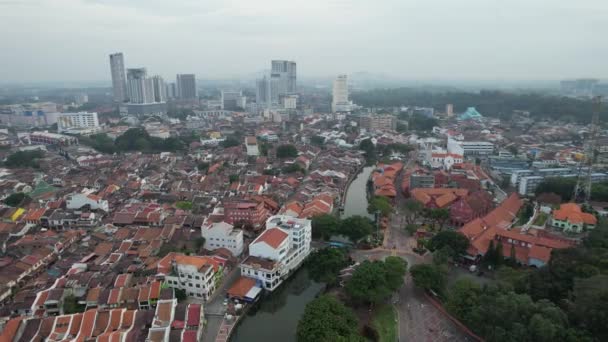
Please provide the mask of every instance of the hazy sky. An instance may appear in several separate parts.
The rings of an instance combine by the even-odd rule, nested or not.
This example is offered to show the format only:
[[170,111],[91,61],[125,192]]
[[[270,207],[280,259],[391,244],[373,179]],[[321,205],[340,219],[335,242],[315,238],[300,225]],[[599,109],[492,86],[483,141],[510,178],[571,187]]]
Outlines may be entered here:
[[268,69],[271,59],[292,59],[297,61],[299,77],[313,77],[365,71],[390,74],[398,78],[413,79],[554,79],[585,76],[608,77],[608,0],[284,0],[0,0],[0,81],[110,80],[108,53],[119,51],[124,53],[127,67],[146,66],[150,73],[173,78],[176,73],[196,72],[198,78],[246,77],[257,71]]

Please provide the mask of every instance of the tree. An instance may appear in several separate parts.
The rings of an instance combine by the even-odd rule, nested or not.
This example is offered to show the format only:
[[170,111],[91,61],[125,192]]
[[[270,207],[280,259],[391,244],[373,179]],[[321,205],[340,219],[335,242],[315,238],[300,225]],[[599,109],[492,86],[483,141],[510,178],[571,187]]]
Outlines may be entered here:
[[410,130],[427,131],[431,131],[434,127],[440,125],[436,119],[419,114],[415,114],[410,118],[408,126]]
[[388,198],[383,196],[375,196],[368,202],[368,213],[372,214],[379,211],[382,216],[386,217],[390,215],[393,211],[393,207]]
[[228,148],[237,146],[241,145],[241,142],[236,137],[230,136],[228,137],[219,144],[224,148]]
[[538,195],[544,193],[548,193],[552,192],[558,195],[565,201],[570,201],[574,192],[574,188],[576,183],[576,179],[574,178],[554,177],[556,178],[546,178],[537,186],[535,190],[535,194]]
[[443,293],[447,280],[446,272],[440,267],[435,265],[427,264],[420,264],[410,267],[410,273],[412,276],[415,285],[426,290],[432,290],[439,294]]
[[325,138],[321,136],[315,135],[311,137],[311,144],[318,146],[321,146],[325,144]]
[[4,164],[6,167],[13,168],[24,167],[39,168],[39,159],[45,156],[43,151],[37,150],[32,151],[18,151],[8,156]]
[[235,174],[233,174],[229,176],[229,182],[232,183],[237,182],[239,179],[239,175]]
[[414,224],[407,224],[405,228],[405,230],[410,234],[408,235],[412,236],[416,233],[418,229],[418,225]]
[[85,311],[85,305],[80,305],[78,302],[78,298],[71,294],[64,297],[63,302],[63,308],[64,314],[68,315],[70,314],[81,313]]
[[359,242],[363,238],[369,236],[373,231],[373,226],[371,222],[368,218],[356,215],[345,219],[341,221],[339,226],[338,233],[347,237],[354,243]]
[[387,257],[387,261],[375,261],[371,262],[367,260],[361,263],[355,270],[351,278],[345,285],[345,291],[353,301],[360,303],[380,303],[390,297],[392,293],[398,289],[403,283],[403,278],[406,272],[407,264],[398,257]]
[[201,162],[197,164],[197,169],[201,172],[205,172],[209,169],[210,165],[208,162]]
[[580,326],[585,327],[593,336],[599,340],[608,341],[608,327],[605,320],[608,319],[608,275],[597,275],[586,279],[576,279],[574,289],[574,302],[572,308],[573,316]]
[[288,165],[284,167],[283,166],[282,172],[287,174],[292,173],[300,172],[302,173],[306,173],[306,169],[305,171],[300,164],[296,163],[292,163]]
[[443,226],[448,219],[450,214],[447,208],[434,208],[427,211],[427,215],[426,215],[433,223],[433,227],[436,223],[437,224],[440,231],[443,227]]
[[22,192],[18,192],[20,193],[14,193],[10,195],[6,198],[4,200],[4,204],[5,204],[12,207],[16,207],[20,205],[24,202],[30,198],[24,193]]
[[185,290],[177,288],[174,288],[174,290],[175,298],[179,301],[177,302],[181,302],[187,299],[187,294]]
[[467,237],[460,233],[456,231],[441,231],[431,238],[428,244],[427,243],[427,248],[432,251],[442,249],[445,247],[449,247],[453,253],[451,256],[454,257],[459,256],[465,254],[469,246],[469,241]]
[[307,268],[312,279],[318,282],[322,282],[331,285],[338,283],[338,272],[347,266],[349,260],[347,252],[343,249],[335,248],[323,248],[312,253],[307,261]]
[[280,145],[277,149],[276,153],[277,157],[282,159],[287,158],[295,158],[298,156],[298,152],[295,146],[290,144],[283,144],[285,145]]
[[332,235],[337,234],[340,224],[339,220],[334,215],[326,214],[320,214],[312,217],[311,221],[312,227],[312,234],[313,238],[322,238],[327,241]]
[[302,342],[333,341],[363,341],[357,331],[358,321],[354,313],[335,298],[329,295],[322,295],[307,304],[304,313],[298,323],[297,330],[297,341]]
[[199,237],[194,240],[194,246],[195,250],[197,253],[204,247],[206,240],[204,237]]
[[376,157],[376,149],[371,139],[366,139],[361,141],[359,145],[359,149],[363,151],[366,159],[367,165],[372,165],[375,163]]
[[423,206],[421,203],[414,199],[406,199],[404,203],[405,217],[407,223],[410,224],[414,224],[419,216],[422,212],[423,208]]
[[448,292],[448,298],[446,302],[446,309],[453,315],[464,321],[469,321],[473,319],[472,314],[473,309],[480,305],[479,299],[480,301],[481,290],[480,286],[469,279],[465,278],[456,281]]
[[186,210],[192,210],[193,205],[192,202],[188,201],[179,201],[175,203],[175,207],[179,209]]

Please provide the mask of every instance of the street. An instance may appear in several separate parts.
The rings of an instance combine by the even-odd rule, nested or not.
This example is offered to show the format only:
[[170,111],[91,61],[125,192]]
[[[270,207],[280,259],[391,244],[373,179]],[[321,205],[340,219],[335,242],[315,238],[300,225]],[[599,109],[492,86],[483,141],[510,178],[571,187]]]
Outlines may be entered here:
[[240,275],[240,271],[238,267],[234,267],[227,275],[225,275],[219,288],[215,291],[213,296],[210,301],[209,301],[203,305],[205,314],[206,324],[203,334],[203,341],[216,341],[224,315],[226,311],[226,307],[223,303],[227,293],[227,289],[233,284]]

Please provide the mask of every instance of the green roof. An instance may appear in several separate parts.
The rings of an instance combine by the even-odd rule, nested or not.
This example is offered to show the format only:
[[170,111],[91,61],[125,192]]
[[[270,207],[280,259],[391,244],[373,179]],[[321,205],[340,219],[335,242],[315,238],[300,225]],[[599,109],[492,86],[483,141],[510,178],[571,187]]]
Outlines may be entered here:
[[459,115],[458,120],[479,120],[484,117],[474,108],[476,107],[469,107],[465,112]]
[[57,191],[57,189],[44,181],[41,181],[36,184],[36,186],[33,190],[33,191],[28,194],[31,198],[33,198],[47,194],[52,193]]

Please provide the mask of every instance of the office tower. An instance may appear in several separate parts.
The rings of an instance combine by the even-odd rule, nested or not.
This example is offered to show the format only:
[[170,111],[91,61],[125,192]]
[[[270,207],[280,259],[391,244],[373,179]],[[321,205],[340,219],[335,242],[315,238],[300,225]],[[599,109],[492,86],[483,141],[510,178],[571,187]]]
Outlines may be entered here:
[[350,111],[351,104],[348,99],[349,95],[348,88],[348,80],[347,75],[338,75],[333,83],[332,98],[332,112],[346,111]]
[[124,102],[128,100],[127,95],[127,89],[125,73],[124,62],[124,58],[122,53],[115,53],[109,55],[110,60],[111,72],[113,91],[113,97],[115,102]]
[[166,84],[166,90],[167,98],[172,99],[178,98],[177,97],[177,93],[176,84],[175,82],[171,82]]
[[134,68],[132,69],[127,69],[127,74],[128,92],[129,102],[133,104],[143,104],[156,102],[154,100],[154,88],[152,79],[147,77],[147,73],[146,68]]
[[361,116],[360,119],[360,127],[365,129],[368,131],[373,131],[396,130],[396,117],[392,115],[377,115],[369,114],[371,115]]
[[296,62],[292,61],[280,60],[271,60],[271,79],[276,80],[278,89],[278,95],[288,94],[292,94],[297,92],[297,75]]
[[167,96],[167,91],[165,83],[162,77],[157,75],[152,77],[153,88],[154,92],[154,102],[166,102]]
[[198,97],[196,83],[196,79],[194,74],[177,74],[177,94],[180,99],[190,99],[190,100],[199,98]]
[[268,102],[269,94],[268,95],[269,89],[267,76],[265,76],[261,79],[256,80],[256,102],[258,105],[265,104]]

